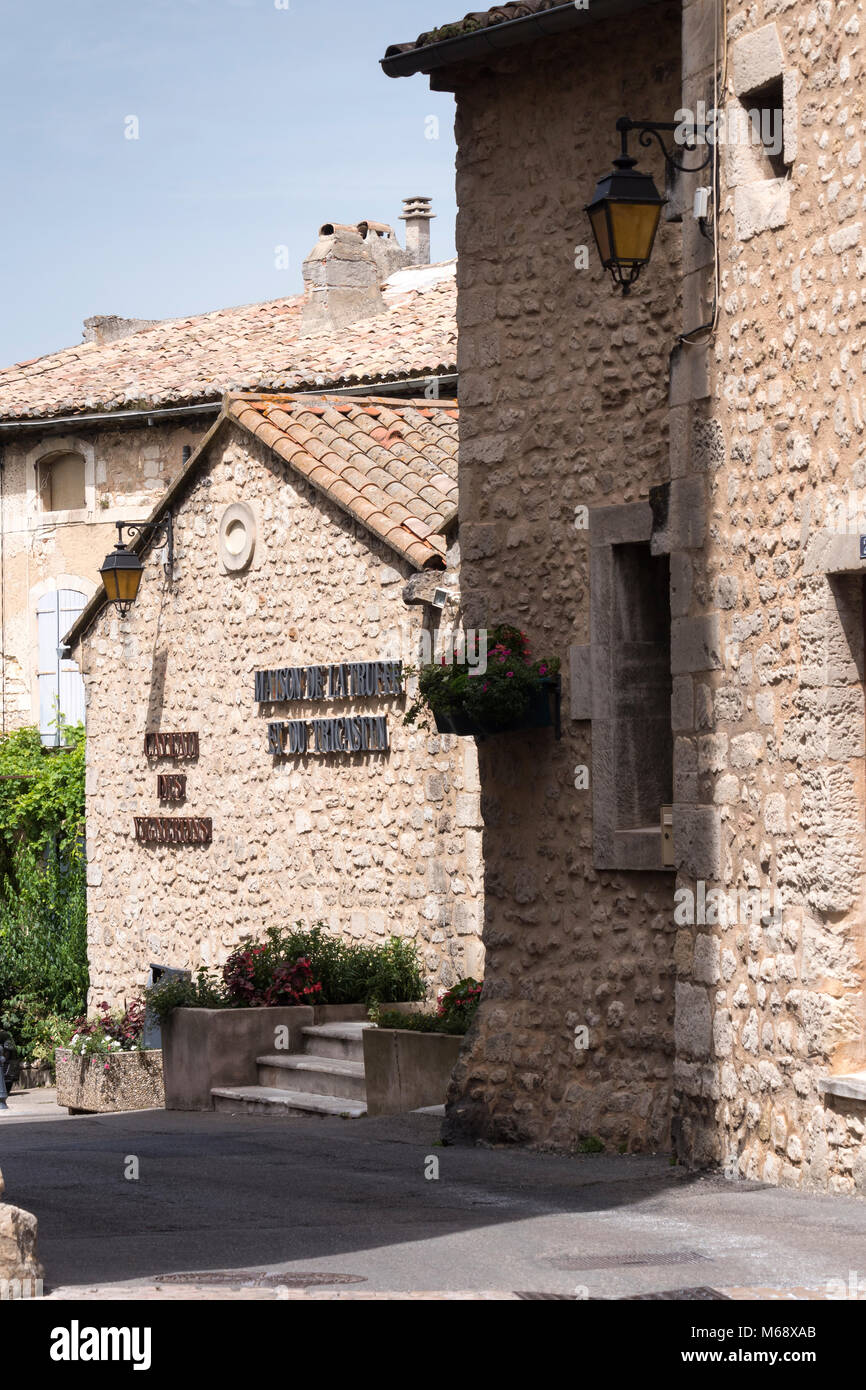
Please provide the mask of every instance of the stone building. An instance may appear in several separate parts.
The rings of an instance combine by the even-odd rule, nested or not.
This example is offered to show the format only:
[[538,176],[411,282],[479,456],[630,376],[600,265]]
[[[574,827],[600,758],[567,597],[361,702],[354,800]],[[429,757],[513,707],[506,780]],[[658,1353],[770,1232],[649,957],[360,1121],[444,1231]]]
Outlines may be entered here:
[[480,817],[475,747],[404,724],[405,693],[399,668],[454,621],[457,608],[456,401],[230,392],[214,425],[151,516],[156,523],[172,518],[174,565],[166,576],[160,537],[137,546],[146,564],[138,597],[124,617],[98,593],[66,637],[87,687],[87,827],[89,955],[93,998],[115,1000],[141,990],[153,963],[189,969],[221,964],[240,939],[297,920],[323,920],[344,935],[375,943],[394,933],[416,940],[432,989],[482,971]]
[[[382,64],[391,77],[421,72],[456,97],[462,586],[466,620],[514,619],[538,648],[562,656],[571,717],[558,744],[542,733],[481,746],[487,965],[480,1015],[456,1070],[447,1122],[453,1133],[574,1149],[591,1134],[632,1149],[674,1148],[684,1162],[721,1164],[728,1175],[843,1192],[866,1191],[866,1009],[864,1005],[864,613],[866,441],[864,434],[864,210],[861,11],[855,0],[690,0],[641,5],[518,0],[390,48]],[[668,167],[653,136],[629,151],[668,193],[652,257],[625,298],[602,272],[585,209],[608,159],[619,153],[618,117],[669,124],[660,141],[693,175]],[[683,120],[698,139],[691,154],[672,132]],[[659,820],[670,805],[671,863]]]
[[355,390],[364,385],[391,395],[455,393],[454,262],[430,266],[429,232],[432,215],[428,199],[406,199],[406,248],[387,224],[366,221],[350,228],[325,223],[303,268],[303,294],[161,323],[99,315],[86,321],[83,343],[0,372],[0,732],[39,720],[45,743],[61,742],[58,715],[73,723],[83,716],[83,685],[75,664],[60,651],[61,636],[99,587],[98,567],[115,540],[115,522],[143,522],[217,418],[225,389]]

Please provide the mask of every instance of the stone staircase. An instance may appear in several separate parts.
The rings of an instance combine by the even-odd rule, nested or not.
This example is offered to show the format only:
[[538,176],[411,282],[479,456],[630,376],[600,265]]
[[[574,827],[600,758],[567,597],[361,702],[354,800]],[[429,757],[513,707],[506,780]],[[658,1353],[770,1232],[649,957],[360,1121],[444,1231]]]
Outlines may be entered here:
[[258,1085],[214,1088],[211,1093],[215,1110],[228,1113],[264,1114],[278,1116],[339,1116],[355,1118],[367,1114],[362,1031],[373,1024],[361,1022],[334,1022],[302,1028],[303,1050],[298,1053],[283,1053],[261,1056],[257,1060]]

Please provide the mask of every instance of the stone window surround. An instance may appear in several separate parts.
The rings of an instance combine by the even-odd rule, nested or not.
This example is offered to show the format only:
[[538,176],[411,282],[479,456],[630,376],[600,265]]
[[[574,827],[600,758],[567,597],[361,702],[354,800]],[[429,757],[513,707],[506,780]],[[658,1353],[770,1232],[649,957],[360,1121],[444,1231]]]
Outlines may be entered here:
[[[864,603],[866,603],[866,559],[860,556],[860,530],[843,533],[822,529],[815,532],[805,551],[803,571],[804,575],[823,574],[828,577],[860,573],[864,581]],[[824,1101],[829,1097],[836,1100],[866,1102],[866,1070],[825,1076],[818,1079],[818,1091]]]
[[[742,112],[748,110],[770,85],[782,82],[782,161],[790,173],[798,154],[797,107],[798,79],[796,69],[785,69],[784,54],[775,22],[744,34],[730,45],[731,83],[735,99],[726,103],[725,114],[727,124]],[[739,240],[746,240],[762,231],[782,227],[788,220],[791,186],[790,177],[765,179],[755,178],[753,152],[733,144],[726,147],[725,171],[726,185],[733,190],[736,231]]]
[[[39,530],[42,526],[94,521],[96,509],[95,452],[92,445],[74,436],[59,436],[43,440],[28,451],[25,457],[26,511],[28,530]],[[60,453],[76,453],[84,459],[85,493],[85,508],[56,511],[42,511],[40,504],[38,486],[38,470],[40,462]]]
[[611,715],[611,631],[613,583],[613,546],[652,541],[653,515],[648,501],[592,509],[590,516],[590,583],[591,643],[570,647],[570,713],[573,720],[592,720],[592,759],[591,776],[594,864],[597,869],[674,872],[673,866],[662,866],[662,826],[620,830],[616,822],[616,794],[613,750],[614,727]]

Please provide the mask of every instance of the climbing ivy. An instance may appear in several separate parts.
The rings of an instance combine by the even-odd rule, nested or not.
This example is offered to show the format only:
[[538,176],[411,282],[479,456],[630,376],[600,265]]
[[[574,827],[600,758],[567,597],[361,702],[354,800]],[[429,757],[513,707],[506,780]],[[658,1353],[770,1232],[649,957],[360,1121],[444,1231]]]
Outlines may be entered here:
[[0,880],[14,874],[15,855],[23,843],[42,855],[55,848],[61,862],[69,866],[82,856],[82,837],[84,822],[85,736],[83,726],[64,729],[68,747],[63,749],[43,748],[38,728],[26,727],[0,738]]
[[85,749],[84,729],[80,727],[65,730],[66,749],[44,749],[37,728],[25,728],[0,738],[0,1016],[13,1033],[25,1058],[50,1058],[51,1042],[62,1040],[66,1022],[85,1012],[88,981],[86,927],[86,886],[83,842]]

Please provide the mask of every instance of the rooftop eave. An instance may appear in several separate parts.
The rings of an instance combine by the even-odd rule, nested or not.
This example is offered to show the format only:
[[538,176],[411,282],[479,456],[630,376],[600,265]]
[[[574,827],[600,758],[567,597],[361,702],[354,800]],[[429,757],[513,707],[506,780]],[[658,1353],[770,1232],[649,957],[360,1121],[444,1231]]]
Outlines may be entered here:
[[405,50],[391,47],[380,62],[386,75],[395,78],[424,73],[482,59],[514,46],[554,36],[628,13],[661,0],[591,0],[586,9],[579,9],[570,1],[553,9],[503,22],[451,37],[426,46]]

